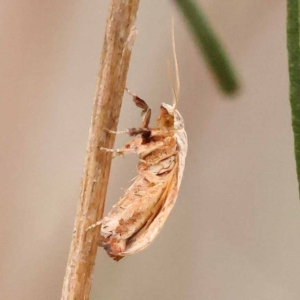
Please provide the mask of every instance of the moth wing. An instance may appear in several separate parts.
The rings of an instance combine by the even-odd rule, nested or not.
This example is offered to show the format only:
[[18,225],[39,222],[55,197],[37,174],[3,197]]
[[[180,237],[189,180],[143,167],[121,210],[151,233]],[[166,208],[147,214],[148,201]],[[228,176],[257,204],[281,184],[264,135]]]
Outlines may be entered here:
[[130,255],[140,251],[146,248],[155,238],[159,233],[172,209],[176,201],[179,186],[178,185],[178,172],[175,170],[178,169],[178,162],[174,169],[173,175],[170,179],[169,183],[165,191],[161,196],[159,200],[156,204],[151,217],[144,226],[128,243],[125,251],[120,254],[122,255]]
[[[106,216],[103,219],[101,231],[101,235],[105,237],[119,238],[126,239],[131,237],[136,231],[140,229],[148,218],[159,200],[161,193],[159,186],[153,186],[141,176],[137,176],[134,182],[125,194]],[[121,236],[120,237],[120,232],[116,232],[120,226],[120,219],[124,224]],[[145,186],[148,188],[148,192],[139,190],[141,186]]]
[[186,132],[183,129],[183,132],[176,134],[178,146],[179,153],[178,154],[178,161],[175,165],[173,175],[168,185],[165,193],[163,193],[159,203],[162,203],[162,205],[157,207],[158,210],[146,224],[131,240],[127,245],[125,251],[120,254],[125,255],[130,255],[138,252],[146,248],[155,238],[159,233],[175,204],[180,186],[185,165],[185,158],[187,153],[188,145]]

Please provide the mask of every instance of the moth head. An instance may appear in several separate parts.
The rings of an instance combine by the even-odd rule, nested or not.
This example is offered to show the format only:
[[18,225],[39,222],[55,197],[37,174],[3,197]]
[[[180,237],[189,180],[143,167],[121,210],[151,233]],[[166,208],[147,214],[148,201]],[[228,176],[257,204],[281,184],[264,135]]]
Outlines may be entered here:
[[159,128],[176,129],[182,129],[184,126],[183,118],[176,108],[174,111],[174,106],[164,103],[162,103],[160,109],[160,114],[157,120],[157,125]]
[[159,128],[176,129],[182,129],[184,126],[183,119],[177,109],[180,87],[180,82],[177,59],[175,41],[174,22],[172,18],[172,44],[174,61],[176,78],[176,86],[173,85],[171,75],[170,68],[169,66],[168,71],[169,79],[171,84],[173,96],[173,105],[165,104],[167,103],[162,103],[160,109],[160,115],[157,121],[157,125]]
[[173,107],[164,103],[163,102],[160,108],[160,114],[157,120],[157,127],[161,128],[172,129],[174,128],[174,120]]

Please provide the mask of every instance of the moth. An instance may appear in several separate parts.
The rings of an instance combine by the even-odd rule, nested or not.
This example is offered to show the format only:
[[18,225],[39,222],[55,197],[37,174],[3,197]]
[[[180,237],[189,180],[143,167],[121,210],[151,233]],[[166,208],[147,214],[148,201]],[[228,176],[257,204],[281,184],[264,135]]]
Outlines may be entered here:
[[113,157],[130,153],[135,153],[139,156],[138,175],[123,197],[102,220],[90,226],[87,231],[101,225],[99,245],[104,248],[110,257],[117,261],[124,257],[138,252],[146,248],[158,235],[174,205],[177,197],[183,174],[188,145],[183,118],[177,109],[178,98],[180,86],[173,28],[172,35],[172,43],[176,74],[176,90],[172,85],[173,97],[173,105],[162,103],[160,107],[160,112],[155,128],[150,128],[149,124],[151,116],[151,110],[146,102],[127,89],[137,107],[142,108],[142,123],[140,128],[132,128],[125,131],[134,138],[122,148],[115,150],[102,148],[102,150],[113,153]]

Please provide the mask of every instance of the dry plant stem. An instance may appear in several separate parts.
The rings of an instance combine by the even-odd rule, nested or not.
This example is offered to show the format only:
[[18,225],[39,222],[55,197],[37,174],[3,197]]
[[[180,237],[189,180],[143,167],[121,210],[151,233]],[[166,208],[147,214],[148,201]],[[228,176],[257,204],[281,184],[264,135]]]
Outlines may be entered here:
[[91,279],[97,251],[97,242],[98,230],[93,230],[86,232],[87,227],[102,218],[112,157],[111,154],[100,150],[101,147],[109,148],[113,148],[115,136],[104,129],[116,130],[125,86],[127,73],[131,54],[131,49],[136,35],[136,31],[134,25],[139,4],[139,0],[111,0],[109,16],[107,22],[104,43],[101,58],[101,63],[96,90],[95,102],[92,117],[86,156],[84,173],[82,180],[82,188],[77,210],[71,245],[63,286],[62,295],[61,299],[65,300],[78,299],[76,300],[89,299],[91,287]]

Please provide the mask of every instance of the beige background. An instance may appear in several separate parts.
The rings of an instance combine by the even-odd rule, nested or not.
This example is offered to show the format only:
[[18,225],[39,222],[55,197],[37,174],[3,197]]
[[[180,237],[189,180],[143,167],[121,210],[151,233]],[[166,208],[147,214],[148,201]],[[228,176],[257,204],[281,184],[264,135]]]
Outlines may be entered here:
[[[139,32],[132,58],[127,85],[150,104],[156,113],[161,101],[171,101],[171,93],[167,78],[166,62],[171,56],[170,21],[173,14],[176,24],[176,36],[182,86],[179,107],[186,121],[186,127],[189,137],[189,149],[184,179],[177,204],[162,233],[147,250],[118,263],[112,262],[101,248],[98,253],[91,299],[128,300],[152,299],[293,300],[300,297],[300,212],[295,171],[288,90],[287,60],[285,41],[285,1],[238,0],[220,1],[202,1],[203,5],[233,58],[243,81],[243,90],[235,100],[227,100],[219,93],[207,68],[197,51],[184,23],[171,1],[141,1],[137,24]],[[1,257],[0,300],[59,299],[69,247],[79,190],[99,59],[109,0],[68,1],[3,0],[0,9],[1,58],[0,167],[1,186],[0,251]],[[136,156],[115,159],[112,171],[107,209],[122,195],[122,190],[135,175]],[[140,114],[126,94],[119,129],[139,125]],[[116,146],[120,146],[128,138],[119,136]]]

